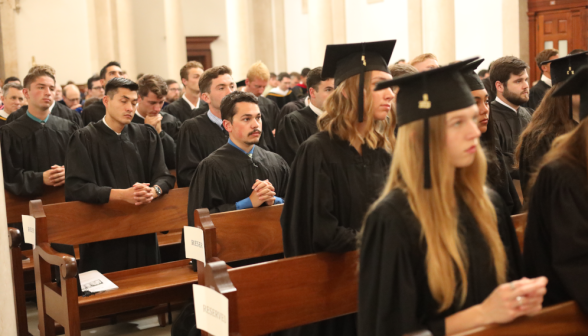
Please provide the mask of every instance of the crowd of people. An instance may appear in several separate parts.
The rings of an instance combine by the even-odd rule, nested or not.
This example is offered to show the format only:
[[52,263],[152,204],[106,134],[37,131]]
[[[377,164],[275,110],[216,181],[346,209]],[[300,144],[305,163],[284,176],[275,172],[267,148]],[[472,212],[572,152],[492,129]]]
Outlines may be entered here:
[[[47,65],[33,66],[22,82],[13,76],[3,81],[0,138],[5,190],[18,196],[39,197],[49,188],[64,186],[66,200],[102,204],[118,200],[144,207],[176,186],[189,188],[188,225],[194,225],[193,210],[206,207],[212,213],[283,204],[281,220],[285,258],[320,252],[340,253],[359,249],[359,313],[281,332],[285,335],[396,335],[426,329],[434,335],[453,334],[493,323],[505,323],[537,312],[544,306],[574,299],[588,313],[588,294],[582,280],[588,273],[588,65],[588,52],[576,51],[561,57],[556,49],[544,50],[536,59],[542,78],[530,88],[529,65],[514,55],[493,60],[488,70],[475,71],[484,59],[471,58],[442,66],[430,52],[389,66],[396,40],[327,46],[323,66],[294,73],[273,73],[261,62],[252,63],[245,80],[238,81],[227,64],[206,69],[197,61],[189,61],[179,71],[181,83],[153,74],[140,74],[136,82],[126,77],[120,63],[110,62],[88,80],[84,91],[74,84],[57,85],[55,69]],[[82,245],[80,249],[80,271],[96,270],[105,273],[160,263],[156,236],[152,234]],[[524,252],[520,248],[510,216],[528,211]],[[521,201],[514,181],[520,180],[525,201]]]

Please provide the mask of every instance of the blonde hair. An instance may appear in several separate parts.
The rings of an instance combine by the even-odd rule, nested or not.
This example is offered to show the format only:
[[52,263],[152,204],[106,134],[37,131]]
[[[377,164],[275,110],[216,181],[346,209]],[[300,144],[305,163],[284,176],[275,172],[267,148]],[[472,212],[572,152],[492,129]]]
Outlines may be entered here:
[[263,62],[259,61],[258,61],[251,66],[248,71],[246,77],[249,81],[253,81],[257,79],[261,79],[263,81],[268,81],[270,77],[270,73],[268,68],[267,67]]
[[468,279],[467,274],[470,261],[467,257],[466,247],[458,228],[459,210],[457,194],[465,202],[476,221],[489,247],[496,272],[496,279],[499,284],[506,281],[506,254],[497,227],[497,216],[493,205],[484,188],[486,176],[486,159],[479,144],[474,161],[469,167],[457,168],[453,175],[447,159],[446,140],[446,114],[429,118],[430,128],[430,161],[432,189],[424,189],[423,120],[417,121],[400,127],[389,177],[380,199],[373,205],[372,210],[388,193],[397,188],[403,190],[407,196],[411,209],[421,224],[421,239],[425,240],[427,246],[426,261],[429,288],[434,298],[439,304],[439,312],[446,310],[452,306],[458,292],[461,306],[467,297]]
[[425,61],[428,59],[432,59],[436,61],[438,61],[437,57],[434,54],[430,53],[424,53],[414,58],[410,63],[411,66],[415,66],[414,65]]
[[358,140],[363,144],[367,144],[369,148],[373,149],[378,148],[383,148],[391,153],[394,147],[395,141],[394,131],[396,123],[396,116],[393,106],[385,120],[375,121],[373,114],[371,81],[372,71],[365,72],[364,85],[364,122],[371,126],[365,137],[361,135],[357,128],[358,122],[358,100],[359,74],[344,80],[324,102],[325,111],[317,122],[320,131],[328,131],[331,138],[335,135],[342,139],[352,143]]

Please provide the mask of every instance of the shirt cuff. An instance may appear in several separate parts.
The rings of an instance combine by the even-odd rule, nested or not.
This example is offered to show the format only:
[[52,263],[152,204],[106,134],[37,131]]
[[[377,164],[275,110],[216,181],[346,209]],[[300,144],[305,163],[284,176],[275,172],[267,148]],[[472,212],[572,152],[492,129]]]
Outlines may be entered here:
[[275,197],[274,204],[275,205],[282,204],[284,203],[283,199],[279,197]]
[[248,209],[253,207],[250,199],[248,198],[246,198],[238,202],[236,202],[236,208],[237,210]]

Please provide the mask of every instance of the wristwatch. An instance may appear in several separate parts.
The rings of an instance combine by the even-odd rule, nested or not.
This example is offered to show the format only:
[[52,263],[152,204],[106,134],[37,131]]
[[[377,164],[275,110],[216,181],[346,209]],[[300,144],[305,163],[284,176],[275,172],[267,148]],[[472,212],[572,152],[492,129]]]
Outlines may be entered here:
[[154,185],[154,187],[153,187],[155,190],[158,197],[162,195],[162,190],[158,185]]

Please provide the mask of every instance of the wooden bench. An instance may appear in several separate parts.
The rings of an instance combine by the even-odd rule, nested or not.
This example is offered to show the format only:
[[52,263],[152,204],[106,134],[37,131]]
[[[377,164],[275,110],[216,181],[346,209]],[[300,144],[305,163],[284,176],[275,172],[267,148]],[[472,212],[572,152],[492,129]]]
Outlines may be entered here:
[[229,332],[233,335],[247,336],[252,335],[262,335],[337,317],[357,312],[358,280],[357,276],[358,251],[353,251],[343,254],[321,253],[267,262],[246,267],[228,269],[223,261],[210,262],[205,269],[205,276],[207,287],[214,289],[229,299]]
[[527,222],[527,213],[524,213],[520,214],[511,216],[512,221],[516,232],[519,245],[522,254],[524,246],[524,242],[525,230]]
[[[136,206],[122,202],[116,202],[100,205],[73,202],[42,206],[41,201],[31,201],[30,212],[36,219],[37,227],[37,247],[33,250],[34,256],[35,278],[39,316],[39,326],[42,335],[55,335],[55,321],[62,325],[66,335],[80,335],[80,321],[88,321],[92,319],[167,304],[171,302],[186,302],[191,295],[190,284],[197,282],[197,275],[192,270],[189,259],[106,274],[120,289],[85,297],[78,297],[77,288],[77,266],[75,257],[55,252],[51,247],[50,243],[74,245],[165,231],[180,231],[187,223],[187,214],[184,203],[177,203],[178,198],[187,199],[188,188],[170,190],[170,193],[148,205]],[[52,281],[50,265],[60,266],[61,289]]]
[[[269,207],[264,207],[220,213],[210,215],[208,209],[196,209],[194,215],[195,226],[204,230],[205,252],[207,263],[222,260],[226,262],[232,262],[283,253],[282,229],[280,221],[283,205],[276,205]],[[200,285],[205,283],[203,263],[197,261],[199,280]]]

